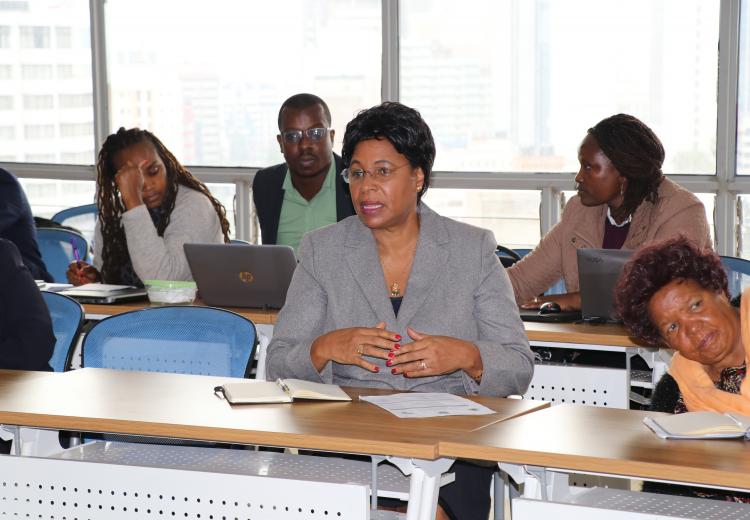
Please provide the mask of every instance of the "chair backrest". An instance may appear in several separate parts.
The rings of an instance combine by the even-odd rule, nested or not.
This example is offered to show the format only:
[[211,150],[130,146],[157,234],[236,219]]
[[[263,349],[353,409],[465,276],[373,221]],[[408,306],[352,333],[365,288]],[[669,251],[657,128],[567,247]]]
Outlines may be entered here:
[[75,299],[56,293],[42,291],[42,296],[49,310],[56,340],[53,354],[49,362],[50,365],[55,372],[62,372],[71,369],[73,355],[82,329],[84,314],[82,306]]
[[57,283],[67,283],[66,272],[69,264],[75,260],[74,243],[81,260],[89,260],[88,250],[88,243],[85,237],[80,234],[70,230],[57,228],[37,228],[37,240],[43,260],[49,272]]
[[72,227],[80,231],[82,235],[86,237],[89,243],[93,242],[95,228],[98,211],[96,204],[91,204],[73,207],[62,210],[51,217],[53,221],[63,225]]
[[239,239],[230,239],[230,244],[239,245],[251,245],[251,242]]
[[744,288],[750,285],[750,260],[728,256],[720,256],[721,260],[728,277],[728,285],[731,299],[739,296]]
[[112,316],[97,323],[85,337],[82,346],[82,366],[140,371],[166,372],[248,378],[257,340],[255,325],[248,319],[235,313],[222,309],[198,306],[167,306],[143,309]]

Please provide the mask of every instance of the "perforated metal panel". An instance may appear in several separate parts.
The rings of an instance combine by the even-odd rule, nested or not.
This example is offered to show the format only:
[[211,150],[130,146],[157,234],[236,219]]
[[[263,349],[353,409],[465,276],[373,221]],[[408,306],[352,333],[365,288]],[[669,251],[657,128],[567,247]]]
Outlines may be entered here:
[[610,519],[615,520],[626,519],[637,520],[683,519],[706,520],[735,520],[750,519],[750,507],[746,505],[703,499],[608,489],[595,488],[575,495],[565,502],[548,502],[520,498],[513,501],[512,507],[514,520],[535,520],[541,518],[553,518],[560,520]]
[[[195,471],[227,473],[243,475],[321,482],[371,485],[371,464],[366,461],[304,455],[294,455],[276,452],[178,446],[163,446],[97,441],[63,451],[52,456],[52,458],[122,465],[175,469],[187,469]],[[394,466],[384,462],[378,466],[378,496],[409,500],[409,479]]]
[[47,519],[105,519],[166,518],[222,520],[343,519],[365,520],[369,518],[368,486],[359,484],[323,483],[299,480],[202,471],[132,466],[69,460],[0,456],[3,472],[0,482],[0,517]]
[[543,363],[545,364],[535,364],[533,377],[528,389],[522,398],[549,401],[554,405],[563,403],[578,404],[602,407],[609,407],[625,409],[629,408],[629,378],[626,370],[564,364]]

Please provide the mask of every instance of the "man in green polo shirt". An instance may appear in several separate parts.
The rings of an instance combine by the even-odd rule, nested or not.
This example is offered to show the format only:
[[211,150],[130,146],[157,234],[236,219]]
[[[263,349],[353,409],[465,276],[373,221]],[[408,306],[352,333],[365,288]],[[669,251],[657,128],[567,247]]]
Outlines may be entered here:
[[267,244],[287,244],[296,249],[304,233],[336,222],[354,214],[348,187],[339,174],[342,168],[341,158],[332,152],[335,131],[331,128],[330,111],[323,100],[311,94],[298,94],[286,100],[281,106],[278,117],[279,134],[277,140],[286,163],[259,170],[253,180],[253,198],[261,229],[262,243]]

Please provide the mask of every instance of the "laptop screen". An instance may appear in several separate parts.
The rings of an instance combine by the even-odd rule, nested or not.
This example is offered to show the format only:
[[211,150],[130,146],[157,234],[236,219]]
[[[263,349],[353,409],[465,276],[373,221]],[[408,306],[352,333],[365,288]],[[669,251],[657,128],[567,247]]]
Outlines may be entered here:
[[586,321],[603,322],[617,322],[621,321],[614,308],[614,290],[623,267],[633,253],[631,250],[599,249],[588,248],[590,249],[578,249],[578,263],[581,303],[582,318]]

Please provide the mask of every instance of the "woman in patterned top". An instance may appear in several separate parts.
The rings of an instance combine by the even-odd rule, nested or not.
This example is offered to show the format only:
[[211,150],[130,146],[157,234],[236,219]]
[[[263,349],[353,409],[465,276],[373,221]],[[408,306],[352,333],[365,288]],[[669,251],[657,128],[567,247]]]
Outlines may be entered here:
[[[633,337],[646,344],[661,347],[666,346],[676,351],[668,373],[661,378],[652,395],[651,410],[672,413],[722,408],[709,405],[710,399],[704,397],[705,391],[696,381],[695,373],[712,382],[718,398],[714,402],[731,404],[732,399],[744,400],[737,394],[741,394],[741,384],[746,375],[746,353],[742,339],[740,314],[729,298],[726,274],[719,257],[710,250],[702,250],[685,238],[681,236],[645,248],[638,252],[625,267],[616,290],[617,305],[626,327]],[[645,482],[643,490],[647,491],[696,496],[750,503],[750,494],[722,493],[713,490]]]

